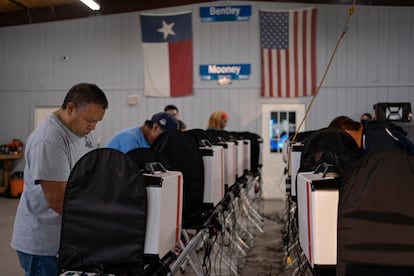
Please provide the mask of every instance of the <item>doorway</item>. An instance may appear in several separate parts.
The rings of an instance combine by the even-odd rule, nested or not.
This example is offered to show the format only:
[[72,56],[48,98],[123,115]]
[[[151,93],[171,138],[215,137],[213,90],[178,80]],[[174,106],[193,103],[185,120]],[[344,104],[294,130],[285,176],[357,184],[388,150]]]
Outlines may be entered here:
[[33,129],[37,128],[40,124],[41,123],[45,120],[47,116],[51,114],[58,109],[59,109],[59,106],[35,106],[34,115],[34,127]]
[[[286,194],[285,176],[285,169],[287,165],[283,159],[283,149],[285,140],[294,135],[305,114],[305,104],[262,104],[262,123],[263,153],[263,166],[262,171],[263,191],[263,197],[267,199],[274,198],[285,198]],[[305,125],[304,123],[299,131],[305,131]]]

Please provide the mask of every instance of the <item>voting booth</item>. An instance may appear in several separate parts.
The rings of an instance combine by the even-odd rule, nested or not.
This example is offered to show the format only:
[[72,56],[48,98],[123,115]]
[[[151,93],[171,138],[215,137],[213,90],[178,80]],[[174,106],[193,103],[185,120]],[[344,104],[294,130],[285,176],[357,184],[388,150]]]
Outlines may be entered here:
[[204,185],[204,193],[203,202],[206,204],[212,205],[212,207],[216,206],[224,197],[225,190],[224,181],[224,148],[220,146],[217,146],[206,143],[203,147],[200,148],[204,166],[204,174],[205,178]]
[[175,171],[169,171],[157,169],[154,173],[147,173],[143,174],[146,186],[148,207],[147,212],[147,220],[145,241],[144,254],[149,255],[154,255],[161,258],[174,248],[179,241],[182,223],[182,196],[183,178],[181,172]]
[[339,191],[339,182],[336,178],[324,176],[318,173],[308,172],[298,173],[297,182],[297,201],[298,211],[299,239],[300,245],[311,267],[320,266],[336,265],[337,235],[337,219]]

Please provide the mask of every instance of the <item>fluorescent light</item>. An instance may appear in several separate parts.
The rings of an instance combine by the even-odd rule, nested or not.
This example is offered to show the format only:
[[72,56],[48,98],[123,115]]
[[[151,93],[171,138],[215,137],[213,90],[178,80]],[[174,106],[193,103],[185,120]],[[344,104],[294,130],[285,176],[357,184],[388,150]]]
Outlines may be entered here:
[[94,10],[98,10],[100,9],[100,5],[95,2],[92,0],[79,0],[82,2],[91,9]]

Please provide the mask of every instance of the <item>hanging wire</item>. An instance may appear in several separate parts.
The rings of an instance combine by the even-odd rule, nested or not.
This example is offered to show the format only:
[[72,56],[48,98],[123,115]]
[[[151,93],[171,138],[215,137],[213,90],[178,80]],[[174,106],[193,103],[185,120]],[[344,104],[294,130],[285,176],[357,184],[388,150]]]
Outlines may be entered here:
[[[348,29],[348,25],[352,16],[355,11],[355,4],[356,0],[353,0],[352,5],[347,11],[348,15],[343,30],[338,39],[336,45],[330,58],[321,80],[306,110],[303,118],[295,132],[295,133],[290,143],[294,143],[299,132],[304,123],[313,104],[326,78],[330,67],[333,61],[340,44],[342,41]],[[301,257],[298,252],[298,254],[296,257],[298,261],[298,269],[301,270],[302,275],[307,272],[307,268],[301,268]],[[293,233],[295,229],[296,230],[294,226],[290,225],[292,221],[288,220],[287,223],[290,224],[286,227],[292,231],[293,236],[297,238],[297,233]],[[289,247],[288,243],[286,255],[289,259],[291,254]],[[287,162],[288,166],[288,172],[290,169],[290,155],[289,153]]]
[[347,31],[350,20],[355,11],[355,4],[356,0],[353,0],[352,5],[347,11],[348,15],[347,19],[344,26],[343,30],[337,41],[336,45],[325,70],[321,80],[316,90],[314,95],[311,100],[305,112],[305,114],[294,135],[292,139],[292,142],[294,142],[302,126],[305,121],[312,106],[325,80],[330,67],[333,61],[340,44],[342,41]]

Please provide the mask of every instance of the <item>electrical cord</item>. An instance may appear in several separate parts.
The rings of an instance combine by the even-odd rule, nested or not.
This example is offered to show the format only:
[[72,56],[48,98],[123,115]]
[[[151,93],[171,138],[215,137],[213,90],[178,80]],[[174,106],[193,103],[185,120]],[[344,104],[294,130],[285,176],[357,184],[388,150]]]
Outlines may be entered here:
[[[352,0],[352,5],[347,11],[348,15],[345,22],[344,27],[337,41],[334,49],[331,55],[327,65],[325,69],[320,82],[316,89],[315,93],[306,109],[305,114],[299,125],[296,130],[291,142],[294,143],[305,121],[316,98],[319,93],[321,88],[325,81],[329,70],[331,66],[336,55],[338,49],[344,37],[347,32],[349,23],[351,18],[355,11],[355,4],[356,0]],[[293,240],[294,241],[298,239],[298,234],[297,215],[296,211],[293,219],[288,219],[287,223],[288,223],[287,227],[288,231],[287,254],[288,258],[290,253],[289,251],[289,241]],[[306,265],[302,266],[303,261],[306,261],[303,253],[302,255],[300,249],[296,250],[293,249],[292,251],[296,251],[296,255],[299,272],[303,275],[307,272],[309,267]],[[289,167],[290,161],[290,156],[289,154],[287,163]]]

